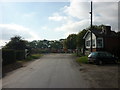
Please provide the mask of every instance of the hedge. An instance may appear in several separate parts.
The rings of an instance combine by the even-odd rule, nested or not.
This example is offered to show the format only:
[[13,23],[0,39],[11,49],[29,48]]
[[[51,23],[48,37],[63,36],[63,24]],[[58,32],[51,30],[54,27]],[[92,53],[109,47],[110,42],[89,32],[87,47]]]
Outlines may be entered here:
[[5,65],[10,64],[16,62],[16,60],[21,60],[25,59],[25,51],[23,50],[18,50],[6,49],[2,49],[2,64]]
[[16,55],[14,50],[8,49],[2,49],[2,60],[3,58],[2,63],[4,65],[14,63],[16,60]]
[[25,59],[25,51],[23,50],[17,50],[15,51],[16,55],[16,59],[19,60]]

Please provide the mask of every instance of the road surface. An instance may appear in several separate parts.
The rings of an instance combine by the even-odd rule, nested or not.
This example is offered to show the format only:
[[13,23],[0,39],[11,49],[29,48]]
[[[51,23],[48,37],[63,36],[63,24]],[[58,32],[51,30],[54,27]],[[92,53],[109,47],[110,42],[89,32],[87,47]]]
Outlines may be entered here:
[[75,62],[75,58],[70,54],[49,54],[45,55],[41,58],[36,60],[29,64],[25,67],[18,69],[14,71],[10,74],[4,77],[2,81],[3,87],[4,88],[89,88],[89,82],[85,80],[84,79],[82,76],[80,70],[79,72],[80,66]]

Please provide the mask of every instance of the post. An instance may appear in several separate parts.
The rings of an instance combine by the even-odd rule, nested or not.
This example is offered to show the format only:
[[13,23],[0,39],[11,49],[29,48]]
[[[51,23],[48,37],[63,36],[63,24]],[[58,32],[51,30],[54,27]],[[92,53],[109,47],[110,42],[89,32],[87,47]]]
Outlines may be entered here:
[[91,17],[91,25],[90,29],[91,33],[91,43],[90,50],[92,53],[92,0],[91,3],[91,13],[90,11]]

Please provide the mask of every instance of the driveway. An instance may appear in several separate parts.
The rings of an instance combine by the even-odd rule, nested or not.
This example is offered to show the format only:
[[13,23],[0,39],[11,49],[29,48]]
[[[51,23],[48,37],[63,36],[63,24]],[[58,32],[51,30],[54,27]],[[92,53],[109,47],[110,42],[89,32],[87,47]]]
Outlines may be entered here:
[[45,55],[41,58],[36,60],[29,64],[25,67],[18,69],[12,72],[3,78],[2,85],[3,83],[3,88],[90,88],[89,82],[83,78],[80,71],[79,72],[80,66],[75,62],[75,58],[70,54],[48,54],[46,55]]

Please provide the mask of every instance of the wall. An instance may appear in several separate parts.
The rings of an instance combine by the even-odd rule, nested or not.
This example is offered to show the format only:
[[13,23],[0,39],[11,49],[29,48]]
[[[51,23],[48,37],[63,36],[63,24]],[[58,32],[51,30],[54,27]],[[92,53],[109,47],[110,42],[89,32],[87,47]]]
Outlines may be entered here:
[[[91,33],[89,32],[85,39],[85,46],[86,48],[90,48],[90,46],[87,46],[86,42],[89,41],[91,41]],[[95,48],[96,48],[96,37],[92,32],[92,40],[95,40],[95,46],[92,47]],[[91,45],[91,44],[90,43],[90,45]]]
[[113,37],[115,38],[112,37],[110,38],[105,38],[105,50],[114,54],[116,54],[120,56],[119,53],[120,55],[120,38],[117,38]]

